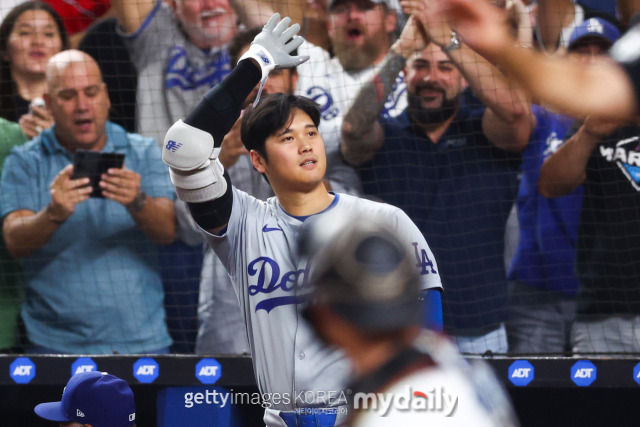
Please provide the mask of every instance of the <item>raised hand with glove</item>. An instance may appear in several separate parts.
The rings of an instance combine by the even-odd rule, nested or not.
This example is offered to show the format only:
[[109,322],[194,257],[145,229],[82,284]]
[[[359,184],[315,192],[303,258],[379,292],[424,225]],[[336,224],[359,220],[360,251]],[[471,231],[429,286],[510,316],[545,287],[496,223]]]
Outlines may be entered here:
[[[280,15],[275,13],[255,38],[249,49],[240,59],[237,66],[221,83],[210,90],[185,120],[178,120],[168,131],[164,140],[162,157],[164,162],[169,165],[171,178],[179,198],[189,203],[190,210],[198,223],[206,229],[216,228],[227,223],[230,214],[232,195],[228,181],[228,176],[218,158],[224,137],[239,117],[243,103],[257,83],[266,81],[270,71],[276,68],[285,68],[294,67],[306,61],[308,57],[290,55],[304,40],[296,35],[300,29],[299,24],[289,25],[291,21],[287,16],[280,21]],[[199,210],[208,212],[203,224],[200,220]]]

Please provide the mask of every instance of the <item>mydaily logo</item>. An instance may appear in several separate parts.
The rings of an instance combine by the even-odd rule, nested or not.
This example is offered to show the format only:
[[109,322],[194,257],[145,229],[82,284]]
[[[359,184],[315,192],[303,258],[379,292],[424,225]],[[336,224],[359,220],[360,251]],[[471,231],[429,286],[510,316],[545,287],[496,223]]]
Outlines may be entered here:
[[97,371],[97,364],[91,358],[87,357],[80,357],[72,364],[71,369],[71,376],[79,373]]
[[36,367],[34,363],[28,358],[17,358],[11,364],[9,368],[10,370],[10,376],[16,383],[21,384],[27,384],[35,377],[36,373]]
[[597,369],[595,365],[591,362],[587,360],[583,360],[575,363],[571,368],[571,379],[576,385],[585,387],[590,385],[596,380],[597,376]]
[[203,384],[215,384],[221,376],[221,366],[219,362],[214,359],[210,358],[204,358],[197,363],[195,367],[195,375],[198,380]]
[[391,411],[398,412],[439,412],[448,417],[452,416],[457,407],[458,401],[458,397],[446,392],[444,387],[435,387],[426,390],[424,389],[418,390],[411,387],[406,387],[406,391],[397,393],[366,393],[358,392],[354,394],[354,409],[366,411],[374,411],[383,417],[388,415]]
[[151,383],[155,381],[159,375],[159,365],[154,359],[150,358],[141,358],[136,361],[133,366],[133,375],[139,382],[144,383]]
[[511,364],[508,370],[508,376],[510,381],[516,386],[527,386],[534,378],[535,374],[535,370],[533,366],[529,361],[525,360],[518,360]]

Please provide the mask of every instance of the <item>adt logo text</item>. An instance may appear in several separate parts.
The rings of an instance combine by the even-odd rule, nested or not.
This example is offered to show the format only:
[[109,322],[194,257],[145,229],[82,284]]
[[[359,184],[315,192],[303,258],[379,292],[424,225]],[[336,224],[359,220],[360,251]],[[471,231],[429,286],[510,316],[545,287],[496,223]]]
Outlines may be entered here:
[[154,359],[150,358],[141,358],[136,361],[133,366],[133,375],[139,382],[144,383],[151,383],[155,381],[159,375],[159,365]]
[[534,378],[535,374],[535,370],[533,366],[529,361],[525,360],[519,360],[512,363],[509,368],[508,371],[509,380],[516,386],[527,386]]
[[574,383],[579,386],[589,386],[596,380],[597,376],[597,368],[592,362],[583,360],[575,363],[571,368],[571,378]]
[[210,358],[206,358],[201,360],[196,364],[195,369],[195,376],[201,383],[206,384],[212,384],[216,383],[221,376],[221,366],[217,360]]
[[17,358],[10,366],[10,376],[16,383],[21,384],[27,384],[35,377],[36,373],[36,367],[34,363],[28,358]]
[[633,377],[635,381],[639,384],[640,384],[640,363],[636,364],[633,371]]
[[71,374],[72,376],[79,373],[97,371],[97,364],[91,358],[87,357],[80,357],[72,364],[71,369]]

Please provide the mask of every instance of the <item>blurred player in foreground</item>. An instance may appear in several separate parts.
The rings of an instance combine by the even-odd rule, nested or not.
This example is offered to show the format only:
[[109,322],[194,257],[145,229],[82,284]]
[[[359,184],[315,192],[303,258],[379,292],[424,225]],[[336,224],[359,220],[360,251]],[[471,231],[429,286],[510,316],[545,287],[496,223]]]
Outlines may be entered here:
[[534,97],[536,102],[542,103],[574,117],[582,117],[592,114],[614,119],[630,119],[639,113],[640,85],[640,25],[635,25],[611,48],[610,55],[616,61],[603,60],[589,67],[578,64],[565,57],[549,57],[530,49],[519,46],[510,34],[505,14],[485,0],[440,0],[443,9],[453,27],[465,43],[499,67],[501,71],[519,84]]
[[478,359],[469,366],[461,357],[451,342],[435,332],[422,330],[420,326],[421,306],[414,296],[419,289],[420,278],[414,266],[413,255],[386,224],[371,216],[332,215],[328,214],[305,230],[302,253],[312,253],[315,267],[311,280],[314,298],[303,314],[323,340],[344,350],[353,363],[356,379],[351,385],[350,403],[354,409],[348,423],[353,426],[422,426],[427,425],[470,426],[508,426],[517,424],[510,403],[488,366]]
[[64,389],[61,401],[42,403],[37,405],[34,410],[37,415],[47,420],[59,422],[61,427],[135,427],[136,412],[133,392],[126,381],[105,372],[92,371],[79,373],[72,376]]
[[273,67],[292,68],[307,59],[289,54],[302,43],[297,23],[289,28],[290,19],[274,14],[229,76],[209,92],[184,122],[180,119],[166,134],[163,149],[163,159],[170,167],[171,177],[179,197],[188,203],[191,214],[231,276],[247,328],[250,348],[259,390],[265,396],[278,396],[277,400],[265,401],[265,423],[269,426],[292,426],[305,425],[330,426],[343,425],[347,408],[343,393],[350,374],[349,366],[342,352],[324,347],[300,316],[298,305],[305,302],[300,290],[307,289],[313,262],[307,262],[297,252],[301,229],[329,212],[378,215],[400,236],[406,247],[416,253],[415,268],[420,271],[422,294],[427,304],[433,303],[441,328],[440,279],[433,255],[415,224],[398,208],[338,193],[329,193],[323,183],[326,167],[326,159],[323,140],[318,131],[320,108],[310,99],[284,94],[271,94],[243,114],[241,139],[250,153],[253,167],[268,178],[276,196],[262,202],[232,187],[229,177],[217,158],[223,138],[238,118],[244,101],[258,82],[264,81]]

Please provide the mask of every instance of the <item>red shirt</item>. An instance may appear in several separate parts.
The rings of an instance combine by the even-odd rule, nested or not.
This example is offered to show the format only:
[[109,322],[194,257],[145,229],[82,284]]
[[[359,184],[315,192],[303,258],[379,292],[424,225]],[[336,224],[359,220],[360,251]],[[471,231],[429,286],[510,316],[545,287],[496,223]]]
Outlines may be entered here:
[[106,13],[111,7],[111,0],[43,0],[47,3],[51,5],[62,18],[68,35],[72,35],[79,32],[83,31],[87,28],[98,18]]

